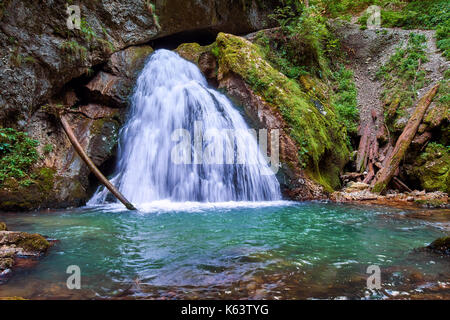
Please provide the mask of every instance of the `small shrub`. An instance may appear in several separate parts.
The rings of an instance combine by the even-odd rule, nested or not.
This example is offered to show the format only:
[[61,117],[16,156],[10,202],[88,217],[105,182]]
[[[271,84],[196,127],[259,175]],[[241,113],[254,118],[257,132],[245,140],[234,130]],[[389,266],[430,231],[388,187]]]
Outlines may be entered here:
[[43,151],[46,155],[47,154],[53,151],[53,145],[51,144],[46,144],[43,149]]
[[27,133],[18,131],[11,128],[0,128],[0,184],[9,178],[14,178],[17,180],[26,180],[29,176],[31,168],[39,158],[36,148],[38,144],[38,141],[31,139]]
[[347,131],[350,135],[356,135],[359,119],[359,113],[357,105],[357,91],[353,76],[353,72],[341,65],[337,72],[333,72],[333,77],[337,84],[337,89],[332,99],[340,121],[345,124]]
[[384,84],[383,99],[388,107],[385,113],[386,119],[388,123],[392,123],[395,119],[404,115],[403,110],[411,106],[417,98],[417,91],[425,85],[425,79],[426,73],[422,68],[423,64],[428,61],[425,50],[426,40],[425,35],[419,34],[411,33],[406,47],[402,49],[402,46],[398,47],[387,63],[378,70],[377,75],[378,78],[384,80]]

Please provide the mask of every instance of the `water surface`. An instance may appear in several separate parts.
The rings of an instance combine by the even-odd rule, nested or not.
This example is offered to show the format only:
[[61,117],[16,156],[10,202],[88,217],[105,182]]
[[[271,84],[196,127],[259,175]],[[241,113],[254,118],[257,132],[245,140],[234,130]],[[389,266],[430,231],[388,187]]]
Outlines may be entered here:
[[[409,212],[391,208],[315,203],[276,202],[244,203],[233,202],[209,204],[160,202],[144,205],[141,212],[123,211],[117,206],[78,209],[50,212],[0,214],[0,220],[8,223],[9,229],[40,233],[58,241],[34,268],[18,269],[8,281],[0,285],[0,296],[18,296],[37,299],[60,298],[64,299],[119,298],[191,299],[204,298],[232,299],[243,298],[283,299],[332,298],[405,298],[450,297],[448,289],[450,282],[450,260],[441,256],[423,252],[415,252],[414,248],[423,247],[435,239],[449,233],[447,222],[408,218]],[[367,267],[375,264],[381,267],[383,289],[377,292],[369,292],[366,287]],[[66,286],[66,270],[69,265],[79,265],[82,273],[82,290],[68,290]]]

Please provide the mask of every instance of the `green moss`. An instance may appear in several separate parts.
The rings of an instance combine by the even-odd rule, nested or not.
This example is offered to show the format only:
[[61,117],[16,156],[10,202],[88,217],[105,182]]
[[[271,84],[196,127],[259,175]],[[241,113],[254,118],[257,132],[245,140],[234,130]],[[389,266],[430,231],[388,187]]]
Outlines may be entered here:
[[426,73],[422,66],[428,61],[426,54],[426,39],[424,35],[420,34],[411,33],[406,47],[399,46],[396,51],[385,65],[381,67],[377,73],[377,77],[384,81],[383,99],[385,103],[385,116],[386,122],[391,132],[401,132],[405,125],[406,121],[402,121],[408,114],[406,110],[412,106],[417,98],[417,93],[419,89],[423,88],[426,83]]
[[201,46],[197,43],[187,43],[180,45],[176,50],[176,52],[186,59],[192,62],[197,64],[200,56],[205,50],[205,48]]
[[414,202],[418,204],[422,205],[426,207],[433,208],[438,208],[446,205],[446,202],[436,199],[416,199]]
[[356,136],[359,122],[359,113],[357,105],[357,90],[355,85],[353,72],[341,65],[337,71],[333,73],[333,78],[337,84],[337,88],[333,97],[333,103],[337,111],[340,121],[345,124],[346,127],[349,134]]
[[38,252],[44,252],[50,247],[50,243],[42,236],[38,234],[33,234],[21,233],[21,238],[20,240],[16,242],[16,246],[23,248],[25,251]]
[[55,170],[51,168],[42,167],[44,168],[34,168],[30,175],[30,179],[17,181],[16,179],[10,178],[4,181],[3,185],[0,186],[0,199],[6,199],[0,202],[0,210],[30,210],[38,208],[48,203],[48,199],[51,195],[55,184]]
[[14,264],[14,259],[10,257],[0,257],[0,271],[11,268]]
[[299,164],[304,166],[309,176],[330,191],[339,186],[339,172],[349,157],[349,152],[346,142],[346,131],[344,126],[338,122],[335,110],[327,101],[314,100],[308,93],[303,91],[297,82],[289,78],[274,68],[265,60],[261,48],[240,37],[227,34],[219,33],[216,41],[219,52],[219,78],[230,71],[239,75],[251,86],[253,90],[281,114],[289,126],[289,133],[300,146],[299,159]]
[[132,55],[131,60],[130,58],[129,65],[131,66],[135,66],[142,63],[150,54],[154,51],[152,47],[148,46],[138,46],[133,48]]
[[55,170],[51,168],[43,167],[44,168],[37,169],[37,173],[36,180],[38,184],[43,192],[49,192],[53,189],[55,177]]
[[428,191],[442,191],[450,194],[450,148],[436,143],[430,143],[425,150],[425,152],[420,155],[413,165],[413,167],[410,173],[415,178],[420,181],[422,187]]

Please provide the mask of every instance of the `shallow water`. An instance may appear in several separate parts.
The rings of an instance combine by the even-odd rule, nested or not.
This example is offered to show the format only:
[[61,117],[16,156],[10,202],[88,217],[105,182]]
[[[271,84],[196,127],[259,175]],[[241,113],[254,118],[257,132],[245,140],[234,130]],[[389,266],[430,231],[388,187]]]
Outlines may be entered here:
[[[123,211],[119,206],[88,208],[49,212],[0,214],[0,221],[5,221],[11,230],[38,232],[58,241],[34,268],[17,268],[13,276],[0,286],[0,296],[19,296],[36,299],[107,298],[128,298],[185,299],[210,298],[227,299],[248,298],[252,299],[363,298],[450,298],[450,259],[437,255],[413,250],[449,233],[448,228],[440,222],[407,218],[410,212],[390,208],[332,204],[283,202],[194,204],[161,202],[143,205],[140,212]],[[375,292],[366,289],[367,269],[368,265],[380,265],[382,289]],[[81,269],[81,290],[69,290],[66,286],[66,270],[69,265],[78,265]]]

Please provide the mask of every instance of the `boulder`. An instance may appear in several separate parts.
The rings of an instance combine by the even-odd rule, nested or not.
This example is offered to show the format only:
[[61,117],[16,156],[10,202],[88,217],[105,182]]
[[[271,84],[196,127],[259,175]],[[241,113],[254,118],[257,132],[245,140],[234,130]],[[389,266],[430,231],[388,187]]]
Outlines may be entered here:
[[348,193],[357,192],[370,189],[370,187],[368,184],[360,182],[350,182],[344,190],[344,192]]
[[0,49],[0,89],[0,125],[7,127],[24,128],[39,106],[45,103],[73,79],[84,75],[96,66],[106,63],[111,54],[131,46],[145,44],[152,40],[182,32],[189,32],[201,30],[214,34],[218,31],[243,33],[269,26],[267,14],[278,5],[280,1],[268,0],[259,1],[251,0],[236,1],[224,0],[210,0],[206,1],[190,0],[149,1],[133,0],[91,1],[73,3],[79,5],[81,13],[81,29],[69,30],[67,26],[67,1],[57,0],[30,1],[8,0],[2,2],[0,18],[0,41],[2,45]]
[[42,236],[38,234],[30,234],[25,232],[7,231],[0,231],[0,255],[9,255],[11,254],[25,256],[38,256],[43,253],[45,253],[50,246],[50,243]]
[[443,238],[439,238],[434,241],[429,245],[426,248],[436,253],[448,255],[450,255],[450,237],[441,237]]
[[[100,166],[114,154],[118,138],[118,132],[125,116],[128,99],[137,77],[149,55],[154,51],[150,46],[138,46],[125,49],[112,54],[108,62],[86,86],[77,90],[69,89],[55,99],[55,104],[60,103],[72,107],[71,111],[67,116],[68,120],[81,144],[87,153],[96,165]],[[30,136],[39,142],[38,151],[42,156],[42,160],[38,161],[35,166],[34,172],[37,177],[31,185],[24,185],[12,180],[0,186],[0,198],[5,200],[0,202],[0,210],[32,210],[40,208],[78,206],[85,204],[90,195],[89,190],[90,183],[88,178],[90,171],[76,153],[58,122],[55,118],[46,113],[45,108],[34,112],[27,130]]]
[[25,232],[5,231],[0,231],[0,280],[5,277],[11,275],[11,270],[14,266],[16,262],[16,257],[36,257],[45,253],[50,248],[50,243],[42,236],[38,234],[30,234]]
[[441,191],[446,193],[450,193],[450,152],[446,146],[433,143],[430,143],[426,148],[424,152],[419,155],[412,164],[404,166],[409,179],[419,184],[421,188],[430,191]]
[[89,101],[113,107],[122,108],[128,106],[128,99],[131,93],[136,80],[139,73],[142,69],[148,57],[153,51],[152,47],[148,46],[142,46],[138,47],[130,47],[124,50],[114,53],[109,59],[104,71],[98,72],[94,77],[84,88],[84,94],[88,97]]
[[226,92],[236,105],[242,108],[251,126],[256,129],[264,128],[270,132],[276,128],[280,133],[280,168],[278,178],[286,195],[294,199],[316,199],[324,197],[325,193],[340,187],[339,174],[349,158],[350,153],[347,147],[345,131],[336,120],[336,115],[325,94],[316,94],[326,84],[314,85],[319,79],[310,79],[306,82],[318,88],[307,90],[299,83],[290,79],[271,66],[256,45],[241,37],[219,32],[215,43],[203,47],[198,44],[184,44],[175,49],[180,55],[198,65],[210,82]]

